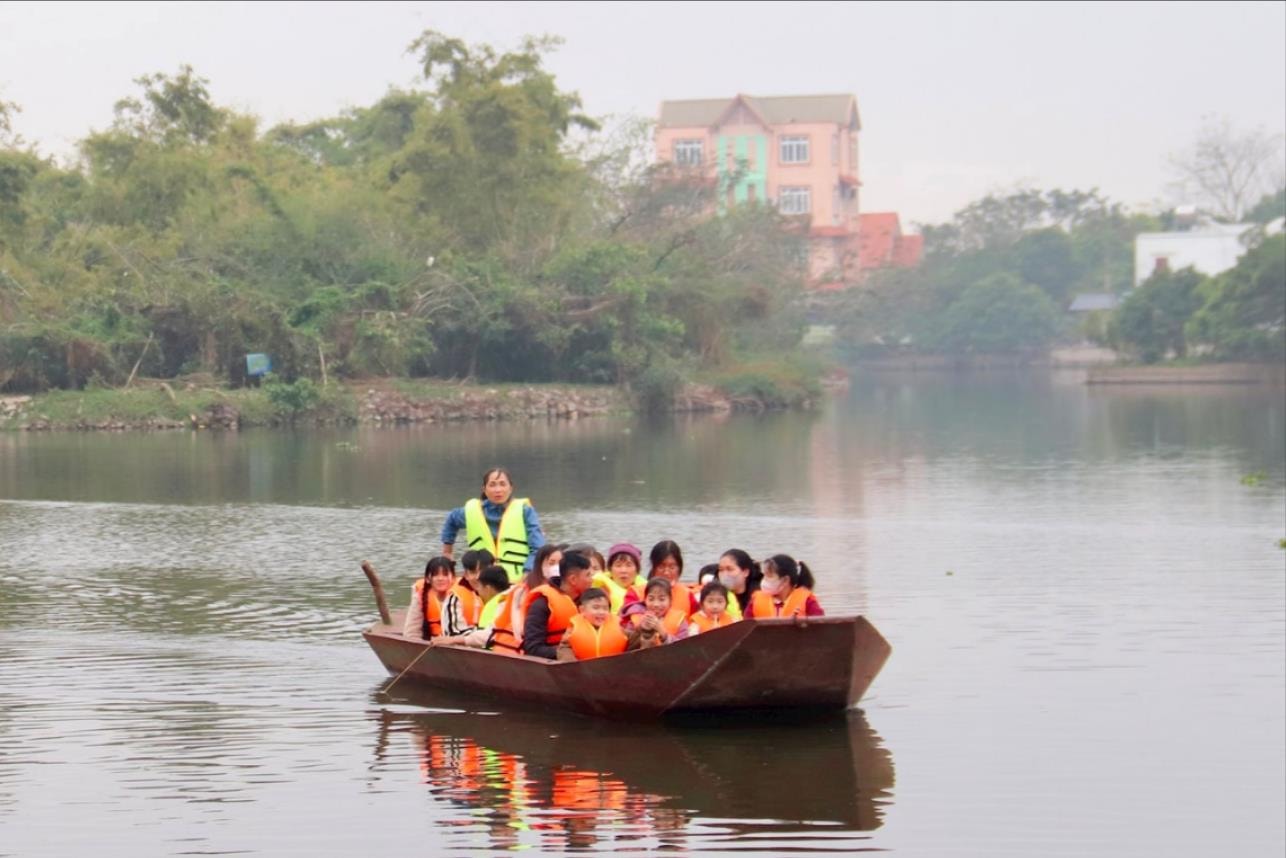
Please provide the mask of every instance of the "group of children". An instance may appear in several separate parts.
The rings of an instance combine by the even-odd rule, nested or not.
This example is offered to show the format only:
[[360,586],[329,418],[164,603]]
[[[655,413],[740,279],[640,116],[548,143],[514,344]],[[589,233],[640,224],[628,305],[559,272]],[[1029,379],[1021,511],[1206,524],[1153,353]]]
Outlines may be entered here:
[[600,657],[661,645],[747,619],[823,615],[813,591],[813,576],[807,565],[781,553],[756,564],[743,550],[730,549],[715,563],[702,568],[695,588],[681,582],[683,559],[680,546],[669,540],[656,543],[649,555],[650,569],[644,578],[641,551],[631,543],[619,543],[609,548],[606,558],[590,545],[545,544],[538,550],[526,575],[514,582],[487,550],[467,551],[461,559],[463,571],[457,579],[452,559],[443,556],[431,559],[413,591],[402,634],[408,638],[428,640],[431,645],[462,645],[568,661]]

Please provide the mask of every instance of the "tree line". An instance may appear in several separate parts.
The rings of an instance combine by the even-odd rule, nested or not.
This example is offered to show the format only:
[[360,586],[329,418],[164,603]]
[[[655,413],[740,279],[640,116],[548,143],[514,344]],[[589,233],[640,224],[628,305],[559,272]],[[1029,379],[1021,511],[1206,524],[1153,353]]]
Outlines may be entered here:
[[[1174,210],[1157,214],[1129,213],[1095,191],[1027,190],[988,196],[962,209],[946,224],[922,226],[926,255],[919,269],[877,272],[863,288],[823,300],[825,313],[836,319],[840,345],[858,357],[884,357],[909,354],[1037,356],[1056,344],[1091,340],[1146,362],[1189,355],[1194,347],[1213,359],[1280,360],[1286,356],[1286,238],[1252,229],[1245,238],[1247,250],[1234,269],[1212,278],[1190,269],[1158,273],[1133,291],[1134,240],[1138,233],[1176,229]],[[1066,312],[1077,293],[1111,293],[1123,298],[1117,311],[1076,320]],[[1262,226],[1286,214],[1286,190],[1277,190],[1238,212],[1244,221]]]
[[[43,157],[12,134],[13,106],[0,102],[0,392],[120,385],[136,375],[163,378],[203,373],[231,386],[246,383],[245,354],[266,351],[285,381],[400,376],[621,384],[659,405],[693,374],[742,367],[733,387],[764,398],[804,336],[808,312],[835,324],[841,347],[861,357],[907,353],[1029,355],[1088,336],[1149,361],[1188,354],[1194,345],[1218,358],[1278,358],[1283,346],[1283,239],[1265,238],[1234,270],[1215,278],[1169,271],[1130,293],[1113,318],[1076,330],[1065,309],[1078,292],[1129,292],[1136,234],[1171,228],[1173,213],[1133,214],[1095,191],[1023,190],[976,200],[944,224],[924,226],[925,258],[919,269],[877,272],[858,288],[826,297],[804,293],[800,234],[768,205],[742,205],[717,218],[708,216],[724,189],[664,164],[652,164],[647,123],[604,130],[543,66],[557,40],[531,38],[507,52],[426,30],[412,45],[424,83],[332,117],[262,129],[258,118],[213,103],[207,81],[189,67],[137,79],[138,90],[117,102],[112,126],[85,136],[70,167]],[[1213,188],[1214,211],[1263,223],[1286,211],[1286,191],[1269,194],[1252,207],[1248,189],[1263,181],[1264,136],[1233,149],[1211,131],[1181,165],[1194,187]]]
[[121,384],[134,374],[164,378],[203,372],[233,386],[245,382],[245,354],[268,352],[283,379],[433,376],[520,381],[569,381],[625,384],[645,395],[667,396],[690,373],[755,355],[788,353],[803,335],[797,241],[770,207],[751,205],[714,220],[705,216],[720,189],[650,162],[645,126],[605,132],[543,66],[553,39],[529,39],[507,52],[426,30],[411,46],[422,71],[423,87],[391,90],[375,103],[314,122],[261,129],[259,118],[214,104],[208,82],[189,67],[138,79],[138,92],[116,103],[113,125],[81,140],[75,165],[61,167],[11,135],[12,105],[0,105],[0,390],[23,391]]

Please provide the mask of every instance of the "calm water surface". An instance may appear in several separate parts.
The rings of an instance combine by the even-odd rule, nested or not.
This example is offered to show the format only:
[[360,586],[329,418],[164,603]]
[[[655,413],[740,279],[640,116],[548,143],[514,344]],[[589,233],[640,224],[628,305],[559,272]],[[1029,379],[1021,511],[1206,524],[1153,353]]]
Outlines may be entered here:
[[[889,851],[906,855],[1282,856],[1286,843],[1286,569],[1286,416],[1281,391],[1252,388],[1089,389],[1070,376],[988,375],[863,378],[819,414],[309,432],[0,435],[0,855],[23,855],[301,854],[654,852],[711,855]],[[814,565],[827,612],[866,614],[895,647],[859,713],[819,723],[618,725],[529,712],[498,714],[494,705],[393,687],[358,634],[376,613],[358,562],[371,558],[400,605],[448,510],[476,490],[483,469],[507,463],[556,538],[596,542],[679,540],[692,568],[730,547],[797,554]]]

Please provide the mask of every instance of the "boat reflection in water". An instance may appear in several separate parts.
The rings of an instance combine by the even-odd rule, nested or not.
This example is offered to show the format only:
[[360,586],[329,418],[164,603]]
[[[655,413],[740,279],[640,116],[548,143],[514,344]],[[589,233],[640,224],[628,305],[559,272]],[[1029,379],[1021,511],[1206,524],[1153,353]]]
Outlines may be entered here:
[[696,849],[849,852],[862,848],[869,832],[879,827],[894,784],[893,759],[859,711],[802,720],[763,716],[733,724],[714,718],[657,724],[617,723],[525,711],[503,714],[482,710],[457,696],[416,689],[398,689],[393,704],[381,691],[374,694],[378,727],[374,770],[379,777],[393,777],[406,762],[407,742],[426,788],[446,804],[438,823],[453,827],[463,849],[575,851],[613,847],[624,849]]

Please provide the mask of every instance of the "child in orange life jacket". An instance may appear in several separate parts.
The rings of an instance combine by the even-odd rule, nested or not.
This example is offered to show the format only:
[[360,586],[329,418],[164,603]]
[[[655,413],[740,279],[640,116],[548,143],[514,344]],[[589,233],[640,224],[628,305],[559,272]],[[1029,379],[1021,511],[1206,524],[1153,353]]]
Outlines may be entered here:
[[444,556],[438,556],[430,559],[426,565],[423,577],[416,582],[404,621],[403,636],[411,640],[427,640],[442,634],[442,603],[455,581],[454,561]]
[[687,610],[672,606],[670,581],[660,576],[649,580],[645,588],[643,602],[635,602],[626,606],[623,613],[629,624],[627,628],[628,650],[656,646],[688,636]]
[[462,573],[449,590],[442,603],[442,634],[451,638],[465,635],[478,628],[483,601],[478,590],[478,579],[483,568],[493,565],[495,558],[488,550],[467,550],[461,559]]
[[481,570],[475,584],[475,589],[482,604],[479,621],[473,630],[457,636],[445,636],[434,638],[430,641],[430,645],[441,646],[457,645],[469,647],[490,649],[493,645],[497,629],[497,620],[501,618],[501,611],[508,606],[505,597],[509,590],[509,581],[507,572],[502,566],[492,564]]
[[581,595],[578,615],[573,617],[557,651],[557,661],[574,661],[618,654],[625,651],[627,639],[618,619],[610,612],[610,601],[605,591],[592,586]]
[[727,625],[737,620],[728,613],[729,596],[727,588],[716,581],[705,584],[700,593],[700,609],[689,617],[690,629],[688,634],[696,634]]

